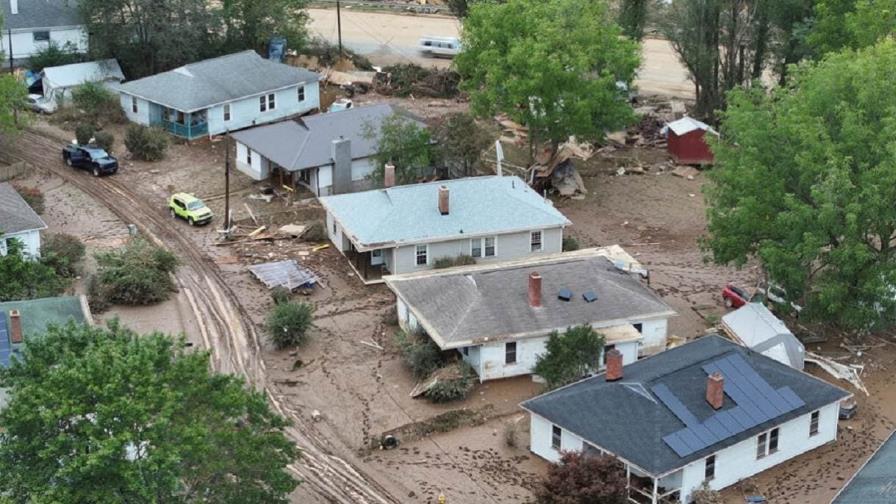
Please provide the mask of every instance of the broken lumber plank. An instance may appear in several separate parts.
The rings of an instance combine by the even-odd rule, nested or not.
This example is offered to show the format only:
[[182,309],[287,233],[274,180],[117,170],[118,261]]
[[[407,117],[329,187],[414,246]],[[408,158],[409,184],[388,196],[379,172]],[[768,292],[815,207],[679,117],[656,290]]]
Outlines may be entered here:
[[244,206],[249,214],[250,217],[255,224],[255,225],[259,225],[256,217],[247,203],[244,202]]

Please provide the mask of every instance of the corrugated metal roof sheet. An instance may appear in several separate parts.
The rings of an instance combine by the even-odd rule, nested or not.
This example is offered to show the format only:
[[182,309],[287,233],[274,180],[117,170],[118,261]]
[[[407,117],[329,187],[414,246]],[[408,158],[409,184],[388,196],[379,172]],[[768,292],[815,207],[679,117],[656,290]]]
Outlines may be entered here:
[[679,136],[686,134],[692,131],[699,130],[707,131],[716,134],[715,130],[707,124],[693,118],[685,116],[683,118],[667,123],[662,132],[664,135],[669,130]]
[[65,88],[77,86],[89,82],[98,82],[111,81],[120,82],[126,79],[116,59],[108,59],[98,61],[78,63],[53,67],[48,67],[43,70],[44,76],[54,87]]

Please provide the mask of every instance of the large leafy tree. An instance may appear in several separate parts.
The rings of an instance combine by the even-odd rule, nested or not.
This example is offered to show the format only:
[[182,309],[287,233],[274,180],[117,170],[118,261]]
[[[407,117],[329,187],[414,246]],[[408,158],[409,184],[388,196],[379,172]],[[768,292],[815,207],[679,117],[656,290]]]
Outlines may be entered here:
[[263,50],[271,37],[275,35],[285,37],[289,46],[294,48],[302,46],[307,37],[305,26],[307,19],[307,14],[304,9],[308,0],[223,0],[221,13],[226,29],[225,51],[233,51],[247,49]]
[[378,185],[382,185],[384,174],[384,168],[386,164],[393,164],[396,169],[396,184],[403,184],[413,183],[430,172],[433,161],[433,151],[432,138],[430,132],[416,122],[400,114],[393,114],[382,121],[378,128],[371,124],[363,124],[365,137],[376,142],[378,146],[377,153],[374,157],[375,166],[370,178]]
[[271,411],[262,393],[250,391],[238,377],[210,373],[208,353],[185,351],[183,342],[158,333],[138,335],[114,323],[105,328],[74,325],[50,328],[45,335],[29,339],[21,356],[0,377],[0,383],[10,391],[8,406],[0,412],[0,469],[4,476],[4,496],[12,502],[215,502],[219,503],[288,502],[288,495],[298,484],[285,467],[297,458],[296,448],[282,433],[287,423]]
[[[27,96],[27,90],[23,84],[11,74],[0,75],[0,133],[10,133],[16,131],[18,127],[16,114],[17,110],[21,108]],[[4,26],[3,12],[0,12],[0,27]],[[0,51],[0,61],[6,58],[2,50]]]
[[449,175],[470,176],[475,175],[475,169],[480,160],[482,153],[491,145],[493,138],[485,128],[481,127],[470,114],[457,112],[447,115],[441,123],[435,128],[435,136],[438,154],[448,171]]
[[574,135],[585,141],[601,138],[605,131],[620,128],[633,119],[633,112],[619,86],[619,82],[631,83],[639,63],[638,43],[621,36],[621,29],[612,20],[605,1],[555,0],[511,0],[505,3],[482,2],[473,4],[463,26],[463,51],[454,62],[463,79],[461,87],[470,94],[472,110],[478,115],[489,116],[500,111],[529,127],[531,139],[557,144]]
[[626,35],[635,40],[640,40],[643,38],[648,16],[648,0],[621,0],[619,7],[618,21],[623,30]]
[[[67,281],[61,277],[57,275],[53,267],[28,257],[24,255],[24,245],[17,239],[6,239],[5,251],[0,250],[4,255],[0,255],[0,302],[7,301],[55,296],[61,293],[67,285]],[[0,229],[0,247],[4,239]]]
[[846,48],[856,49],[872,45],[882,38],[893,33],[896,28],[896,0],[819,0],[816,7],[813,25],[808,37],[809,43],[819,57],[827,53]]
[[627,500],[627,481],[625,469],[617,459],[606,455],[599,456],[586,454],[579,452],[563,452],[560,463],[551,463],[547,476],[539,487],[534,491],[536,504],[625,504]]
[[769,95],[759,90],[733,92],[722,125],[722,142],[714,146],[717,167],[709,174],[712,182],[708,189],[708,235],[704,243],[716,262],[741,264],[757,256],[773,281],[782,284],[792,301],[803,297],[808,315],[858,329],[892,324],[896,300],[896,125],[891,111],[896,110],[896,95],[891,91],[896,85],[896,42],[888,40],[870,48],[833,55],[818,63],[798,66],[788,85]]
[[580,379],[589,373],[598,369],[605,341],[604,336],[598,333],[589,325],[582,325],[569,328],[562,334],[557,331],[551,333],[546,344],[546,352],[538,356],[534,370],[535,374],[544,378],[548,387],[553,388],[559,387]]

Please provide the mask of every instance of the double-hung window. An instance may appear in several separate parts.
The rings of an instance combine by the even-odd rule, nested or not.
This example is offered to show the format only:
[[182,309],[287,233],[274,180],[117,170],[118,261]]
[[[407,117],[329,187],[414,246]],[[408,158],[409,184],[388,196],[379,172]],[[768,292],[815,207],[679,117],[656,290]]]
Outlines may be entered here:
[[517,342],[507,342],[505,345],[505,364],[515,364],[517,361]]
[[768,432],[760,434],[757,439],[757,454],[756,458],[760,459],[768,455],[776,453],[778,451],[779,439],[779,428],[774,428]]
[[136,97],[132,97],[131,102],[131,106],[133,114],[134,113],[138,113],[138,101]]
[[275,99],[275,95],[276,94],[272,93],[268,95],[267,96],[267,106],[268,110],[274,110],[276,107]]
[[769,448],[768,453],[771,454],[776,453],[778,450],[779,432],[779,428],[773,428],[769,433]]
[[231,108],[230,104],[224,104],[223,107],[223,117],[224,121],[230,121],[231,119]]
[[266,96],[260,96],[259,99],[259,108],[260,112],[266,112],[267,110],[267,101]]
[[475,238],[471,240],[471,250],[470,255],[475,258],[479,258],[482,257],[482,244],[480,238]]
[[530,248],[531,252],[538,252],[543,250],[542,242],[542,235],[543,237],[542,231],[534,231],[530,233]]
[[815,411],[811,413],[810,420],[809,436],[811,437],[817,435],[819,432],[819,419],[820,411]]
[[305,99],[305,90],[304,86],[299,86],[297,89],[297,93],[298,101],[302,103]]
[[476,238],[470,240],[470,255],[475,258],[490,257],[496,257],[496,237],[492,237]]
[[496,237],[486,237],[484,240],[484,257],[492,257],[496,256]]
[[556,425],[552,425],[552,433],[551,444],[552,448],[556,450],[560,450],[562,445],[562,429]]
[[709,481],[715,478],[715,465],[716,459],[715,455],[711,455],[705,459],[705,465],[704,480]]
[[428,264],[428,246],[424,244],[425,245],[416,245],[416,265],[420,266]]

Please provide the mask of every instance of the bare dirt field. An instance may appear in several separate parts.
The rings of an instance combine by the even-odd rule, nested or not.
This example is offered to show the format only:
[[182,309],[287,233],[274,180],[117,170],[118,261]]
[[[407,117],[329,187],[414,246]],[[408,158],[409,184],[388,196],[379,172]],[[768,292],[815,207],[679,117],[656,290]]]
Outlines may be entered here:
[[[316,326],[309,344],[297,350],[276,351],[264,344],[260,353],[271,394],[286,411],[300,419],[304,435],[323,441],[328,452],[351,465],[391,495],[395,502],[434,503],[441,492],[452,503],[526,503],[547,465],[527,451],[527,420],[516,405],[540,390],[528,377],[478,385],[465,402],[435,406],[407,396],[416,383],[401,363],[394,337],[394,298],[383,286],[363,287],[341,255],[331,248],[314,251],[316,244],[293,239],[253,240],[219,247],[217,224],[195,229],[178,220],[169,223],[187,235],[191,245],[212,259],[246,311],[247,322],[260,329],[273,303],[267,290],[245,270],[248,264],[291,258],[316,271],[322,282],[309,296],[298,296],[316,307]],[[697,241],[705,229],[702,173],[690,180],[673,175],[663,150],[643,145],[607,149],[577,166],[589,192],[583,199],[558,199],[554,204],[574,222],[569,231],[584,247],[619,243],[651,270],[651,284],[679,314],[670,324],[670,333],[689,338],[702,334],[724,309],[718,292],[728,280],[750,287],[757,277],[755,269],[736,270],[705,263]],[[861,410],[855,419],[841,424],[840,441],[756,477],[726,492],[730,503],[742,502],[742,492],[757,491],[777,503],[826,502],[896,422],[892,369],[896,369],[896,343],[882,343],[854,361],[865,363],[870,398],[859,397]],[[120,144],[115,150],[123,163],[116,180],[160,213],[165,211],[165,199],[173,190],[193,192],[204,198],[218,217],[224,213],[224,143],[203,141],[172,146],[165,161],[153,163],[131,161]],[[125,223],[76,188],[40,171],[25,181],[46,191],[49,226],[83,237],[92,251],[118,246],[126,237]],[[234,171],[231,207],[244,230],[265,224],[272,228],[289,223],[306,224],[322,218],[322,211],[314,199],[276,197],[270,204],[254,198],[261,185]],[[161,307],[111,310],[140,330],[184,331],[191,340],[202,343],[201,331],[182,293]],[[431,120],[466,105],[452,100],[392,100]],[[329,502],[307,484],[295,491],[294,503]],[[375,447],[383,433],[398,433],[400,448],[386,452]],[[825,355],[846,354],[833,339],[820,348]],[[515,447],[506,445],[505,425],[514,424],[518,441]],[[72,135],[50,125],[37,125],[57,138]],[[364,95],[359,102],[385,100],[375,95]],[[120,126],[112,129],[118,139],[123,138]],[[630,168],[645,167],[644,175]],[[631,169],[617,176],[619,167]]]

